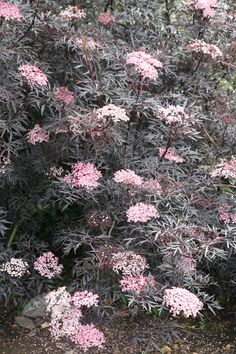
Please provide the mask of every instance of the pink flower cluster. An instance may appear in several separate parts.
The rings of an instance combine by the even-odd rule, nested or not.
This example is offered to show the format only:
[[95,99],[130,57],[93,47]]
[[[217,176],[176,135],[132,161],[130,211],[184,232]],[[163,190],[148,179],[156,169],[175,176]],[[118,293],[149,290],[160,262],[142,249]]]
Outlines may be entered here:
[[22,13],[21,12],[19,8],[15,5],[7,2],[3,0],[0,0],[0,18],[4,18],[6,20],[11,20],[22,21],[23,19]]
[[210,176],[214,178],[215,177],[220,176],[218,177],[231,178],[236,179],[236,159],[232,159],[227,162],[223,162],[216,165],[213,170],[210,174]]
[[118,273],[120,272],[124,275],[126,276],[137,275],[141,274],[143,271],[149,267],[147,263],[146,258],[140,255],[139,255],[132,251],[125,251],[127,252],[122,252],[114,253],[111,259],[112,268],[114,272]]
[[75,292],[71,299],[74,306],[79,308],[83,306],[89,307],[98,305],[98,295],[96,294],[94,294],[86,290],[84,291],[79,292]]
[[62,20],[76,20],[81,19],[87,16],[86,15],[84,11],[75,6],[68,6],[65,10],[60,13],[59,16]]
[[34,263],[34,269],[36,270],[43,276],[50,279],[57,275],[61,274],[63,267],[62,265],[58,264],[59,258],[55,256],[52,252],[48,251],[50,252],[45,252],[44,254],[37,258],[37,259]]
[[88,324],[86,325],[81,325],[78,330],[75,334],[73,338],[73,341],[77,344],[78,344],[82,347],[84,351],[86,351],[90,348],[96,346],[94,347],[102,348],[103,344],[105,343],[105,339],[104,334],[100,331],[92,324]]
[[54,95],[56,99],[57,100],[62,103],[68,105],[75,102],[75,98],[72,92],[66,87],[59,87],[54,90]]
[[191,256],[183,255],[181,255],[177,261],[177,269],[178,269],[183,273],[187,275],[192,275],[196,273],[196,269],[197,263],[195,259]]
[[121,290],[124,292],[132,292],[138,294],[144,291],[150,287],[154,287],[155,285],[155,280],[153,276],[151,275],[152,276],[139,275],[131,276],[127,275],[129,276],[123,276],[121,280],[120,279]]
[[219,215],[220,220],[225,221],[223,222],[227,224],[230,223],[236,223],[236,212],[230,212],[230,205],[227,203],[222,203],[219,207],[218,209]]
[[187,5],[193,8],[197,11],[201,11],[203,15],[203,17],[213,17],[215,13],[215,10],[217,7],[218,0],[187,0]]
[[9,262],[4,263],[0,265],[0,272],[5,272],[14,277],[21,277],[25,274],[28,273],[29,264],[21,259],[18,259],[13,257]]
[[174,316],[178,315],[182,313],[187,317],[191,316],[196,317],[198,313],[203,307],[203,303],[199,300],[197,296],[186,289],[177,287],[173,287],[173,288],[165,290],[163,300],[163,305],[167,306],[170,310],[170,311]]
[[47,307],[47,311],[51,313],[50,328],[52,335],[56,338],[67,337],[75,343],[80,345],[83,350],[86,351],[91,347],[95,346],[100,347],[104,344],[105,338],[102,332],[95,328],[93,324],[87,325],[82,325],[81,320],[83,316],[81,309],[82,306],[90,307],[98,304],[98,296],[88,291],[76,292],[72,297],[67,291],[65,287],[61,287],[56,290],[52,291],[45,296]]
[[24,64],[26,65],[21,65],[19,68],[20,74],[21,72],[22,77],[26,79],[29,84],[43,86],[47,85],[48,81],[48,77],[47,76],[43,71],[36,67],[32,65]]
[[82,187],[89,191],[95,188],[99,185],[98,181],[102,176],[101,172],[91,163],[87,163],[79,162],[72,165],[72,172],[63,178],[65,179],[63,180],[70,184],[73,188],[77,188]]
[[115,18],[114,16],[107,12],[101,12],[98,17],[98,22],[102,23],[105,26],[110,26],[114,24],[116,19]]
[[145,53],[145,50],[138,50],[140,51],[133,52],[127,55],[126,65],[134,65],[134,68],[139,72],[143,79],[147,78],[155,80],[159,77],[158,76],[157,68],[162,68],[162,63],[158,60],[154,58],[149,54]]
[[149,179],[151,180],[144,181],[142,185],[142,189],[150,191],[155,193],[159,193],[163,192],[162,186],[161,185],[158,181],[154,179]]
[[164,154],[164,157],[166,160],[173,161],[177,163],[180,163],[184,162],[184,159],[178,155],[174,148],[170,147],[170,149],[169,147],[167,151],[165,154],[166,148],[159,148],[159,154],[161,158]]
[[143,182],[143,178],[139,176],[133,171],[128,169],[127,170],[121,169],[123,170],[119,170],[114,174],[114,178],[113,178],[116,183],[122,183],[126,185],[141,186]]
[[36,124],[34,128],[30,130],[27,136],[28,138],[28,142],[34,145],[37,143],[48,142],[49,140],[49,139],[48,135],[47,135],[45,130],[38,124]]
[[116,106],[114,104],[110,104],[96,110],[96,114],[99,120],[100,119],[107,120],[107,118],[109,118],[115,123],[122,121],[126,122],[130,120],[130,119],[126,114],[126,110]]
[[93,114],[88,114],[83,116],[78,114],[79,115],[73,116],[68,116],[68,118],[69,130],[75,134],[85,134],[92,138],[92,139],[100,137],[106,133],[106,127],[108,124],[103,120],[105,119],[98,119],[96,113],[91,113]]
[[185,113],[184,108],[178,105],[176,106],[171,105],[167,108],[161,108],[159,111],[158,118],[165,121],[168,124],[174,126],[186,126],[190,124],[188,123],[195,124],[187,113]]
[[222,58],[223,56],[223,54],[221,50],[215,45],[207,43],[202,40],[198,40],[193,43],[189,43],[186,47],[189,52],[197,53],[203,54],[208,56],[212,59],[215,60],[218,58]]
[[67,291],[65,287],[61,287],[56,290],[54,290],[48,293],[45,298],[47,306],[47,311],[51,313],[50,328],[50,332],[55,338],[59,338],[65,336],[72,336],[78,329],[81,324],[80,321],[82,317],[82,313],[80,309],[71,306],[71,295]]
[[128,222],[146,222],[154,218],[158,218],[159,216],[159,214],[154,206],[147,204],[140,202],[142,203],[138,203],[135,205],[130,207],[126,212],[126,214]]
[[72,42],[75,47],[79,47],[80,49],[85,50],[89,49],[89,50],[93,51],[102,47],[101,45],[92,38],[87,36],[83,36],[82,38],[74,37],[72,38]]

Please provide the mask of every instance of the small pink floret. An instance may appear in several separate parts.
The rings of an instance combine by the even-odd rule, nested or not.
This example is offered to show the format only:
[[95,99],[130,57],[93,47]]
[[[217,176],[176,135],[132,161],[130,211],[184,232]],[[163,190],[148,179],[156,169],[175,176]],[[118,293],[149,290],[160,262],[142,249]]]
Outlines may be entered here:
[[162,63],[158,60],[154,58],[149,54],[147,54],[144,49],[143,51],[141,48],[141,50],[128,54],[127,57],[126,64],[134,65],[134,67],[140,74],[144,79],[147,78],[155,80],[158,78],[158,74],[157,70],[158,68],[162,68]]
[[121,272],[123,276],[131,276],[140,275],[143,271],[149,267],[147,263],[146,258],[132,251],[127,251],[123,252],[119,252],[112,255],[111,264],[113,271],[117,273]]
[[23,20],[23,17],[21,12],[19,8],[15,5],[7,2],[3,0],[0,0],[0,18],[4,18],[6,20],[14,20],[19,21],[19,22]]
[[114,173],[114,181],[117,183],[122,183],[126,185],[128,185],[141,186],[143,182],[143,178],[139,176],[133,171],[128,169],[126,170],[123,169],[118,171]]
[[135,275],[137,276],[123,276],[121,280],[120,279],[121,290],[124,292],[131,292],[139,294],[140,293],[146,290],[150,287],[152,287],[152,289],[155,285],[155,280],[153,276]]
[[34,263],[34,269],[36,270],[43,276],[50,279],[57,275],[61,274],[63,267],[63,266],[58,263],[59,259],[53,253],[49,251],[50,252],[45,252],[44,254],[37,258],[37,259]]
[[54,95],[57,101],[58,100],[60,102],[65,104],[68,105],[72,103],[74,103],[75,99],[74,94],[66,87],[59,87],[54,90]]
[[110,26],[115,23],[115,19],[116,20],[114,16],[107,12],[101,12],[98,17],[98,22],[102,23],[105,26]]
[[[181,156],[180,157],[177,153],[174,148],[168,148],[167,152],[165,153],[165,150],[166,152],[166,148],[159,148],[159,156],[162,157],[163,155],[166,160],[173,161],[177,163],[181,163],[185,161],[184,160]],[[164,153],[166,154],[164,155],[165,154]]]
[[81,19],[86,17],[86,15],[85,11],[80,9],[76,6],[68,6],[66,9],[59,14],[59,17],[64,20],[76,20]]
[[130,120],[131,119],[127,116],[126,111],[125,109],[118,107],[113,104],[110,104],[96,110],[96,114],[98,118],[99,119],[103,119],[105,120],[109,118],[115,123],[122,121],[126,122]]
[[102,176],[101,172],[91,163],[86,163],[80,162],[72,165],[72,172],[66,176],[65,175],[64,180],[70,184],[74,188],[84,187],[86,190],[91,190],[95,188],[99,185],[98,181]]
[[202,13],[203,17],[209,17],[209,18],[214,16],[218,4],[218,0],[187,0],[186,4],[194,9],[194,10],[203,12]]
[[221,50],[215,45],[207,43],[202,40],[198,40],[192,43],[189,43],[186,47],[189,52],[204,54],[204,55],[208,55],[211,59],[215,60],[218,58],[222,58],[223,56],[223,54]]
[[140,187],[144,190],[150,191],[154,193],[156,192],[157,193],[162,193],[163,191],[162,187],[158,181],[154,179],[150,179],[148,180],[143,182],[142,186]]
[[216,165],[210,174],[210,176],[214,178],[218,176],[220,177],[227,178],[231,178],[236,179],[236,159],[232,159],[227,162],[223,162]]
[[21,65],[19,68],[19,70],[23,78],[25,78],[30,84],[35,85],[43,86],[47,85],[48,81],[48,77],[47,76],[43,71],[36,67],[31,65],[25,64],[26,65]]
[[25,274],[28,273],[29,264],[21,259],[19,259],[12,257],[9,261],[0,265],[0,272],[5,272],[9,274],[10,276],[15,277],[21,277]]
[[48,142],[49,140],[49,138],[45,130],[38,124],[36,124],[34,128],[29,131],[28,136],[28,142],[34,145],[37,143]]
[[232,223],[236,223],[236,213],[230,211],[231,208],[229,204],[227,203],[223,203],[219,206],[218,211],[220,220],[227,224]]
[[88,324],[86,325],[81,325],[78,330],[72,338],[71,338],[73,342],[80,345],[84,351],[86,351],[92,347],[96,347],[101,348],[105,342],[105,338],[103,333],[96,328],[93,324]]
[[82,306],[90,307],[93,306],[97,306],[98,304],[98,295],[93,293],[86,290],[82,291],[75,292],[73,296],[72,297],[72,302],[74,306],[78,308]]
[[171,313],[175,316],[180,314],[181,312],[187,317],[196,317],[198,313],[203,307],[203,303],[199,300],[197,296],[186,289],[177,287],[173,287],[173,288],[165,290],[163,300],[163,304],[169,308]]
[[126,215],[129,223],[130,222],[146,222],[154,218],[158,218],[159,216],[159,214],[155,207],[153,205],[147,204],[140,202],[142,203],[137,203],[136,205],[132,206],[127,210]]

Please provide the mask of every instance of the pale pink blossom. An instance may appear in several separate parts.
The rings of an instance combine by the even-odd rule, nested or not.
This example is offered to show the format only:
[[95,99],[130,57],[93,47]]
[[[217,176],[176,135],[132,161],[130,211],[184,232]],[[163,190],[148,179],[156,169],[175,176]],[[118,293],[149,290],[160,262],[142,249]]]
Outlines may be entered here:
[[48,142],[49,140],[49,138],[45,130],[38,124],[36,124],[33,129],[30,130],[27,136],[28,140],[28,142],[34,145],[37,143]]
[[59,17],[64,20],[76,20],[81,19],[86,17],[86,15],[85,11],[80,9],[76,6],[68,6],[66,9],[59,14]]
[[81,324],[82,313],[81,310],[71,306],[71,295],[67,291],[65,287],[61,287],[56,290],[52,291],[47,294],[45,298],[47,306],[47,312],[50,312],[51,316],[49,324],[50,331],[53,336],[57,339],[65,336],[69,337],[73,335],[77,331]]
[[165,154],[166,148],[159,148],[159,155],[160,157],[164,157],[166,160],[173,161],[177,163],[181,163],[185,161],[184,160],[181,156],[180,157],[177,153],[174,148],[169,147],[166,153]]
[[68,105],[72,103],[74,103],[75,99],[74,94],[66,87],[59,87],[54,90],[54,95],[57,101],[61,102],[62,103]]
[[186,47],[188,51],[194,53],[198,53],[203,54],[210,57],[211,59],[215,60],[218,58],[222,58],[223,56],[223,54],[221,50],[215,45],[207,43],[202,40],[198,40],[192,43],[189,43]]
[[96,110],[96,114],[99,120],[100,119],[107,119],[109,118],[115,123],[122,121],[126,122],[130,120],[126,113],[126,110],[116,106],[114,104],[110,104]]
[[110,262],[112,266],[113,271],[117,273],[121,272],[124,275],[130,276],[133,275],[138,275],[142,273],[145,269],[149,268],[145,257],[139,255],[132,251],[127,251],[123,252],[118,252],[113,254]]
[[102,45],[96,41],[92,38],[87,36],[83,36],[82,38],[77,37],[73,37],[71,40],[72,44],[76,47],[81,48],[79,49],[85,50],[90,49],[88,50],[94,51],[98,49],[102,48]]
[[184,108],[178,105],[176,106],[170,105],[169,107],[165,108],[160,108],[157,116],[158,116],[159,119],[163,120],[168,124],[174,126],[183,126],[194,125],[194,121],[192,119],[184,110]]
[[140,50],[129,54],[127,56],[126,64],[129,65],[134,65],[134,67],[140,74],[144,79],[147,78],[155,80],[158,78],[158,73],[157,69],[162,67],[163,66],[161,62],[145,52],[145,48],[144,50]]
[[107,123],[106,118],[100,118],[96,115],[95,111],[94,113],[88,114],[83,116],[78,114],[75,116],[69,116],[68,118],[69,130],[75,134],[82,134],[84,133],[93,139],[98,138],[105,134],[106,134],[106,128],[107,128],[109,124]]
[[102,176],[101,172],[91,163],[90,163],[79,162],[72,165],[72,172],[66,176],[65,175],[64,180],[70,184],[74,188],[84,187],[86,190],[91,190],[95,188],[99,185],[98,181]]
[[36,270],[43,276],[50,279],[57,275],[61,274],[63,267],[62,265],[58,264],[59,258],[55,256],[52,252],[48,251],[50,252],[46,252],[39,257],[37,259],[34,263],[34,269]]
[[101,12],[98,17],[98,22],[102,23],[105,26],[110,26],[115,23],[115,19],[116,20],[114,16],[107,12]]
[[135,275],[137,276],[123,276],[121,280],[120,279],[120,284],[122,292],[131,292],[139,294],[140,293],[146,290],[148,290],[149,287],[154,287],[155,285],[155,280],[153,276]]
[[5,272],[12,276],[13,277],[21,277],[25,274],[28,273],[29,264],[21,259],[19,259],[12,257],[9,261],[0,265],[0,272]]
[[[58,319],[55,319],[55,322],[51,321],[50,325],[52,335],[54,335],[57,339],[60,332],[60,337],[62,337],[66,336],[70,338],[73,337],[73,336],[80,327],[81,325],[81,320],[83,316],[81,310],[73,307],[69,308],[71,309],[66,310],[61,318],[61,321],[58,321]],[[59,326],[59,333],[58,330],[58,324]],[[52,327],[54,331],[54,333],[53,334]]]
[[50,291],[45,297],[45,299],[47,306],[47,311],[50,312],[54,311],[54,315],[60,317],[61,317],[65,309],[70,309],[71,307],[71,295],[67,291],[65,286],[61,287],[58,288],[58,289]]
[[231,178],[236,179],[236,159],[232,159],[227,162],[222,162],[216,165],[210,174],[211,177],[217,177],[217,176],[225,178]]
[[153,205],[147,204],[140,202],[142,203],[137,203],[136,205],[132,206],[127,210],[126,214],[128,222],[146,222],[154,218],[158,218],[159,216],[159,214],[155,207]]
[[175,316],[181,314],[179,313],[183,313],[186,317],[190,317],[191,316],[196,317],[198,313],[203,307],[203,303],[199,300],[197,296],[186,289],[177,287],[173,287],[173,288],[165,290],[163,300],[163,305],[167,306],[172,314]]
[[75,343],[80,345],[83,350],[86,351],[92,347],[95,347],[102,348],[104,343],[105,343],[105,339],[104,334],[100,331],[92,324],[89,324],[85,325],[81,325],[78,330],[73,336],[71,339]]
[[141,188],[144,190],[150,191],[154,193],[162,193],[163,191],[163,190],[160,184],[157,180],[153,179],[149,179],[151,180],[144,181],[142,184]]
[[23,19],[22,13],[21,12],[19,8],[15,5],[10,3],[3,0],[0,0],[0,18],[4,18],[6,20],[11,20],[22,21]]
[[123,169],[116,172],[115,171],[114,178],[113,178],[116,183],[124,183],[122,184],[128,185],[141,186],[143,182],[143,178],[139,176],[133,171],[128,169],[126,170]]
[[223,203],[219,206],[218,211],[220,220],[227,224],[230,223],[236,223],[236,212],[230,212],[231,207],[230,206],[228,203]]
[[55,338],[66,337],[82,347],[83,350],[85,351],[94,346],[101,347],[105,340],[103,333],[96,329],[93,324],[87,325],[82,325],[81,322],[83,315],[81,309],[82,305],[89,307],[98,303],[98,296],[87,291],[77,292],[72,296],[68,292],[65,287],[61,287],[56,290],[49,292],[45,297],[47,308],[47,312],[49,312],[51,316],[49,324],[51,333]]
[[191,7],[197,11],[201,11],[203,15],[203,17],[213,17],[218,4],[218,0],[187,0],[187,5]]
[[22,77],[26,79],[29,84],[43,86],[47,85],[48,81],[48,77],[47,76],[43,71],[36,67],[32,65],[24,64],[26,65],[21,65],[19,68],[20,74],[21,72]]
[[197,261],[191,256],[185,255],[181,255],[178,259],[176,263],[177,263],[176,265],[177,269],[178,269],[183,273],[190,276],[196,273],[196,271]]
[[76,291],[72,297],[72,302],[74,306],[78,308],[82,306],[90,307],[93,306],[97,306],[98,304],[98,295],[93,293],[86,290],[82,291]]

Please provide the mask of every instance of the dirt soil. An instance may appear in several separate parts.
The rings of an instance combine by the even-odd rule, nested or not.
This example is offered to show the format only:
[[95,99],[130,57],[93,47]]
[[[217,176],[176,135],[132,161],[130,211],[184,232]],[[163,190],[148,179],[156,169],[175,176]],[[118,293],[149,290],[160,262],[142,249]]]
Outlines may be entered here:
[[[131,318],[114,317],[115,318],[98,323],[97,327],[103,331],[106,337],[106,344],[104,348],[100,350],[94,349],[88,351],[87,354],[145,354],[154,353],[171,354],[236,354],[236,319],[225,320],[216,318],[199,321],[178,320],[180,336],[171,343],[161,340],[158,334],[161,330],[157,321],[149,317]],[[71,343],[64,341],[53,341],[50,335],[48,328],[37,328],[33,330],[26,330],[21,328],[13,322],[0,328],[0,354],[82,354],[83,352],[75,348]]]

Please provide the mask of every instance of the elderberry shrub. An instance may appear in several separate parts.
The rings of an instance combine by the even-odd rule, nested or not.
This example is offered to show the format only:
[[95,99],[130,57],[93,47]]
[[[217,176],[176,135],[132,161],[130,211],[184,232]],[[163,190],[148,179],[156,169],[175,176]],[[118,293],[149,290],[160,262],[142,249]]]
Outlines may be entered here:
[[[0,32],[1,40],[0,63],[0,190],[0,302],[20,304],[33,296],[66,284],[70,292],[90,290],[99,295],[99,314],[105,314],[125,302],[133,313],[140,311],[169,311],[173,315],[196,316],[207,307],[213,311],[220,306],[214,299],[220,294],[219,285],[223,283],[227,293],[235,296],[236,273],[235,269],[236,227],[235,187],[236,173],[235,140],[236,136],[235,87],[236,43],[234,39],[236,8],[234,1],[207,0],[167,1],[122,0],[110,1],[81,1],[79,8],[73,1],[49,1],[11,1],[0,0]],[[102,334],[98,333],[99,343],[103,343]]]

